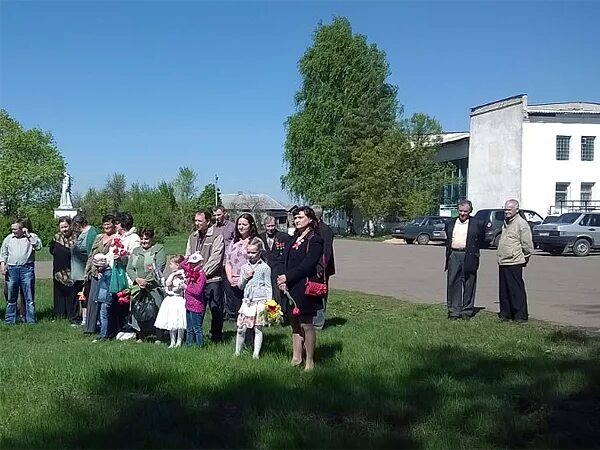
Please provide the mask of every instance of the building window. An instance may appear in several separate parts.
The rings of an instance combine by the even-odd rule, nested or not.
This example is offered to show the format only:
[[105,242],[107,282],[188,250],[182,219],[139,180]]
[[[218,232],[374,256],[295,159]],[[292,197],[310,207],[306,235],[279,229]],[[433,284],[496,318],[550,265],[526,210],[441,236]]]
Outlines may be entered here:
[[580,200],[583,202],[592,200],[592,193],[594,185],[594,183],[581,183],[581,189]]
[[570,183],[556,183],[555,194],[555,207],[560,210],[563,206],[567,206],[562,202],[566,202],[568,199],[568,192]]
[[582,136],[581,141],[581,161],[594,161],[594,145],[595,137],[589,136]]
[[569,160],[570,146],[570,136],[556,136],[556,160]]

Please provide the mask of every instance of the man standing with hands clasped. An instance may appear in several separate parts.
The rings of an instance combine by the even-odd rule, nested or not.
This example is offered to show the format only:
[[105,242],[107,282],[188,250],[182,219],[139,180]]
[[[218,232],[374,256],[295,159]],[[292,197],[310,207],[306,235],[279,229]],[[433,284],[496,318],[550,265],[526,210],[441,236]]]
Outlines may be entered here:
[[483,223],[470,215],[473,209],[471,201],[463,200],[458,203],[458,219],[447,223],[446,228],[447,237],[446,246],[447,296],[448,318],[452,320],[462,319],[469,320],[473,315],[477,276],[477,272],[479,267],[480,249],[484,239],[484,230]]
[[519,202],[513,198],[505,203],[504,210],[505,218],[497,251],[497,258],[499,266],[499,296],[500,310],[498,317],[504,321],[513,320],[517,322],[524,322],[528,320],[527,298],[523,278],[523,269],[527,264],[533,251],[532,233],[528,222],[519,215]]

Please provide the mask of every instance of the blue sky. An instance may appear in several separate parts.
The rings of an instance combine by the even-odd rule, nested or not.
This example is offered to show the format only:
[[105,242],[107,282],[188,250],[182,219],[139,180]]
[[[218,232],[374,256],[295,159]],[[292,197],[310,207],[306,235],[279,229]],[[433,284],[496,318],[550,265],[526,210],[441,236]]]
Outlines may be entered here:
[[270,194],[283,201],[289,200],[280,189],[285,118],[293,112],[293,97],[300,84],[296,63],[311,42],[311,35],[320,20],[327,22],[335,15],[346,16],[355,29],[386,52],[392,73],[389,81],[399,86],[399,100],[405,107],[405,114],[424,112],[436,117],[447,131],[468,130],[470,107],[508,96],[527,92],[530,103],[586,100],[600,102],[599,2],[387,1],[380,2],[252,1],[103,1],[1,1],[0,6],[0,106],[27,127],[39,127],[52,132],[74,178],[74,191],[101,186],[112,172],[124,172],[129,182],[153,183],[174,178],[180,166],[188,165],[198,171],[200,188],[211,181],[217,172],[222,192],[247,191]]

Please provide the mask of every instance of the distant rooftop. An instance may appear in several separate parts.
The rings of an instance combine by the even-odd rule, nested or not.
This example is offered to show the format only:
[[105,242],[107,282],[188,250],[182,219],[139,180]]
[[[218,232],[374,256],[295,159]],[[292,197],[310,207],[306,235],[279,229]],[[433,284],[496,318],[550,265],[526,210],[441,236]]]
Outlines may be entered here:
[[221,194],[222,205],[227,209],[243,209],[250,210],[254,209],[275,210],[287,210],[286,206],[277,201],[267,194],[259,194],[238,192],[237,194]]
[[566,102],[564,103],[552,103],[529,105],[527,107],[527,112],[530,114],[600,114],[600,103],[586,102]]
[[555,103],[533,104],[528,104],[528,97],[525,93],[501,99],[471,108],[471,115],[472,117],[477,115],[517,105],[522,105],[523,110],[529,115],[535,116],[556,115],[567,115],[578,114],[595,115],[600,114],[600,103],[594,102],[561,102]]
[[468,139],[470,137],[470,133],[468,132],[450,132],[446,133],[443,133],[441,136],[442,141],[440,142],[443,144],[459,141],[464,139]]

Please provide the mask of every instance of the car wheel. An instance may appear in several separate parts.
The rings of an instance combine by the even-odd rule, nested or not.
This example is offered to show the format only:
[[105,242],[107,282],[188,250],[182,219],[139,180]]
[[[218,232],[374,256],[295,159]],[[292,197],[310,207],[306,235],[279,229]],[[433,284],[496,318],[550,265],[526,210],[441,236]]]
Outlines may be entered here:
[[495,247],[496,248],[498,247],[501,235],[502,234],[499,234],[495,236],[491,244],[491,246]]
[[558,255],[562,255],[564,249],[561,247],[552,247],[546,250],[547,251],[552,255],[556,256]]
[[415,239],[405,239],[406,244],[413,244],[414,240]]
[[419,245],[425,245],[429,242],[430,238],[428,234],[421,234],[417,237],[417,241]]
[[589,241],[585,239],[579,239],[574,243],[573,248],[573,253],[577,256],[584,257],[582,256],[587,256],[590,252],[591,246]]

